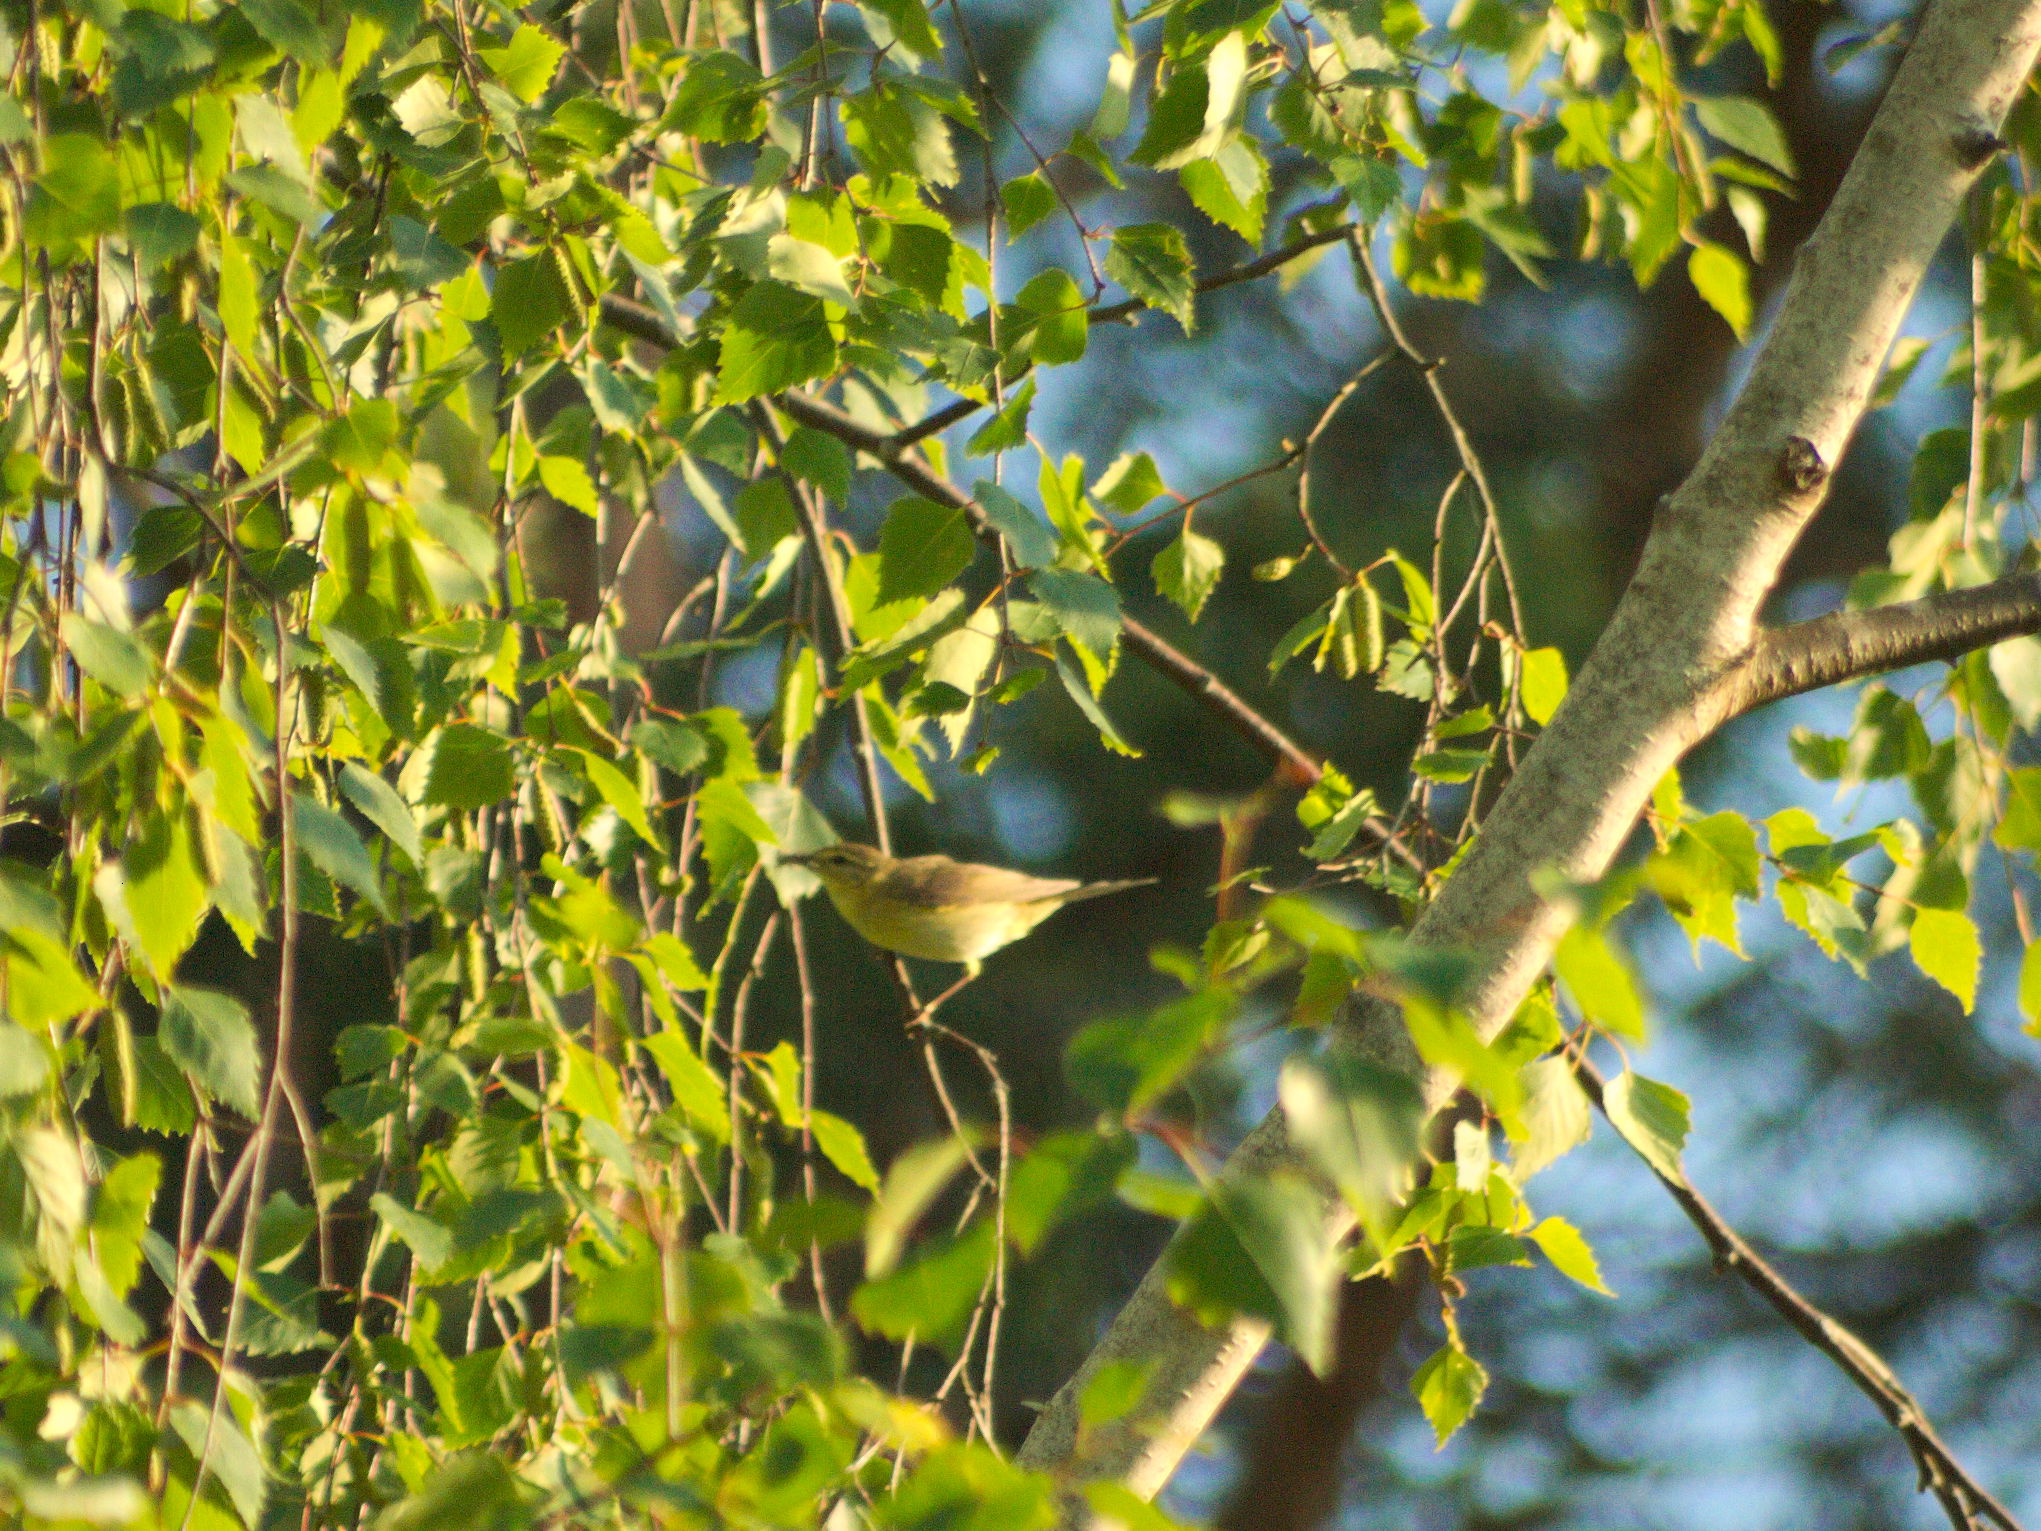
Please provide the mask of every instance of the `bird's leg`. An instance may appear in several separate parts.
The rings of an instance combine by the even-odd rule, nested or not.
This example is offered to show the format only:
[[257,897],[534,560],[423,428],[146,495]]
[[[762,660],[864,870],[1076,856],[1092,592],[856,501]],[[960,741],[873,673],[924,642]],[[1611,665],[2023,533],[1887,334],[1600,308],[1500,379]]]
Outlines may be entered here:
[[979,976],[980,964],[974,962],[966,964],[964,974],[954,983],[921,1005],[910,1018],[907,1024],[910,1031],[920,1029],[930,1024],[939,1008]]

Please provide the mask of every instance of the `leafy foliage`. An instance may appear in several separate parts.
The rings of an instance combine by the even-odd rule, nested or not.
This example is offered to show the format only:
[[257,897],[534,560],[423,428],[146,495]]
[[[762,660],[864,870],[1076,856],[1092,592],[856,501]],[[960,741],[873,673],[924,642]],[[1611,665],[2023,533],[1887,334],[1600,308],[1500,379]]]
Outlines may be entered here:
[[[1938,738],[1913,698],[1871,687],[1848,737],[1795,745],[1820,780],[1908,782],[1920,819],[1835,841],[1807,815],[1697,815],[1667,783],[1645,863],[1585,891],[1556,967],[1576,1028],[1542,990],[1500,1039],[1477,1037],[1456,1009],[1465,972],[1301,895],[1360,881],[1412,914],[1465,846],[1524,739],[1562,705],[1566,665],[1515,621],[1504,530],[1481,488],[1482,554],[1454,580],[1397,552],[1348,570],[1304,520],[1308,550],[1255,571],[1281,579],[1318,557],[1337,579],[1270,656],[1421,708],[1427,741],[1390,834],[1374,793],[1327,767],[1296,810],[1310,884],[1218,922],[1171,1005],[1079,1031],[1066,1062],[1097,1123],[1031,1143],[966,1129],[877,1165],[857,1124],[812,1106],[813,1059],[744,1049],[745,964],[809,888],[778,856],[831,838],[801,784],[837,724],[923,796],[935,759],[991,768],[985,721],[1053,674],[1106,748],[1132,754],[1105,694],[1129,663],[1129,609],[1157,596],[1195,624],[1226,576],[1227,550],[1145,453],[1091,466],[1029,434],[1042,377],[1085,356],[1095,321],[1158,310],[1191,334],[1203,291],[1379,239],[1411,293],[1479,300],[1494,252],[1534,279],[1558,249],[1685,277],[1740,336],[1753,319],[1745,256],[1698,231],[1724,193],[1786,190],[1793,161],[1762,102],[1689,93],[1681,76],[1738,43],[1776,70],[1778,48],[1756,0],[1682,7],[1680,60],[1624,7],[1464,5],[1437,27],[1413,3],[1315,4],[1297,29],[1264,8],[1164,1],[1126,19],[1090,126],[997,189],[1026,277],[972,239],[963,188],[996,122],[981,82],[954,83],[956,12],[880,0],[780,66],[739,6],[625,7],[615,32],[451,0],[138,7],[78,0],[7,11],[6,171],[0,773],[9,830],[0,872],[0,1262],[10,1293],[0,1509],[32,1525],[814,1524],[818,1504],[877,1525],[1046,1526],[1058,1484],[1005,1463],[985,1440],[1006,1265],[1105,1194],[1181,1218],[1171,1289],[1203,1320],[1254,1315],[1323,1367],[1339,1281],[1414,1255],[1456,1299],[1464,1271],[1532,1260],[1601,1291],[1596,1257],[1569,1224],[1531,1212],[1524,1183],[1588,1131],[1561,1053],[1597,1030],[1641,1038],[1648,1010],[1610,922],[1648,888],[1700,939],[1738,950],[1738,905],[1767,895],[1826,952],[1858,965],[1900,947],[1969,1009],[1981,953],[1965,906],[1979,855],[2041,851],[2041,790],[2008,751],[2041,716],[2041,662],[2012,645],[1953,667],[1940,688],[1966,727]],[[1189,1086],[1267,995],[1284,995],[1303,1042],[1282,1083],[1299,1142],[1364,1227],[1358,1244],[1330,1242],[1319,1188],[1296,1175],[1200,1189],[1136,1168],[1135,1137],[1185,1143]],[[619,568],[571,619],[526,535],[546,509],[643,529],[680,493],[723,538],[717,570],[651,647],[625,643]],[[1975,582],[2023,556],[1948,485],[1851,596],[1860,605]],[[1428,1161],[1413,1084],[1314,1044],[1357,991],[1401,1004],[1418,1054],[1477,1100],[1447,1162]],[[1198,217],[1267,252],[1252,270],[1199,276],[1184,228],[1145,215],[1084,234],[1084,270],[1043,258],[1085,177],[1114,189],[1174,178]],[[1625,1074],[1609,1116],[1654,1166],[1676,1168],[1688,1117],[1677,1091]],[[958,1361],[933,1401],[892,1396],[853,1367],[845,1327]],[[307,1041],[302,990],[313,935],[346,951],[362,986],[346,1029]],[[1477,1406],[1487,1375],[1453,1329],[1414,1387],[1442,1439]],[[958,455],[991,460],[965,496],[919,428],[934,389],[986,414]],[[775,695],[755,716],[709,704],[708,670],[729,653],[766,656]],[[1532,114],[1486,98],[1455,60],[1471,52],[1550,89]],[[1084,1397],[1088,1425],[1138,1414],[1143,1377],[1102,1375]],[[862,1280],[833,1305],[824,1253],[862,1241]],[[1988,335],[2007,376],[2027,366],[2033,340],[1996,317]],[[871,526],[852,514],[903,464],[918,477]],[[2027,254],[2010,185],[1989,202],[1999,244]],[[1577,238],[1533,201],[1534,170],[1566,188]],[[1991,427],[2013,432],[2041,397],[2008,387]],[[1846,871],[1875,848],[1890,866],[1876,887]],[[1765,204],[1747,194],[1736,214],[1754,250]],[[1125,1490],[1100,1485],[1094,1503],[1131,1522]]]

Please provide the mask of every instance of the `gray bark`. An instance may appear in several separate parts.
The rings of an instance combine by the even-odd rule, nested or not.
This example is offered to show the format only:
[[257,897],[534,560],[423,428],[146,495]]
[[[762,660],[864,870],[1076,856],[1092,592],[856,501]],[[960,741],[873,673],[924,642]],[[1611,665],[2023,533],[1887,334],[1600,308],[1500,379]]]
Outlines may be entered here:
[[[1499,1032],[1547,963],[1567,916],[1534,893],[1531,876],[1545,867],[1583,882],[1605,873],[1660,778],[1728,715],[1766,696],[1760,611],[1856,427],[1900,323],[1967,189],[1997,147],[1996,132],[2041,48],[2041,0],[1934,0],[1825,218],[1800,254],[1777,319],[1740,394],[1693,472],[1658,515],[1636,575],[1567,698],[1496,804],[1468,856],[1414,926],[1414,942],[1464,950],[1476,961],[1468,1014],[1483,1037]],[[1266,1326],[1243,1320],[1214,1330],[1171,1304],[1159,1268],[1149,1273],[1086,1363],[1042,1411],[1017,1460],[1084,1479],[1116,1476],[1147,1495],[1162,1487],[1267,1340]],[[1132,1358],[1153,1367],[1147,1398],[1126,1418],[1079,1433],[1077,1400],[1101,1363]],[[1382,1005],[1360,1006],[1352,1024],[1364,1050],[1417,1070],[1399,1012]],[[1225,1173],[1250,1176],[1289,1158],[1281,1117],[1272,1114],[1243,1142]],[[1435,1110],[1453,1082],[1433,1077],[1427,1089]],[[1798,670],[1839,680],[1849,669],[1834,664]],[[1344,1233],[1347,1213],[1328,1201],[1326,1217]]]

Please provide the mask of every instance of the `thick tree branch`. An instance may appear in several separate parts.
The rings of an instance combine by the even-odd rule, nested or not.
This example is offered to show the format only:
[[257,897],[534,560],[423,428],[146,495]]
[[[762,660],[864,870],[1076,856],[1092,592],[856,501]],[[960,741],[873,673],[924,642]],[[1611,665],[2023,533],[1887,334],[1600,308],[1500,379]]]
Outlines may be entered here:
[[[1989,1520],[2005,1531],[2023,1531],[2013,1514],[1969,1474],[1938,1435],[1922,1408],[1889,1366],[1865,1342],[1802,1295],[1785,1278],[1762,1259],[1681,1172],[1670,1175],[1655,1162],[1646,1162],[1707,1242],[1719,1265],[1740,1277],[1814,1347],[1830,1358],[1872,1401],[1905,1442],[1917,1466],[1920,1491],[1934,1491],[1955,1531],[1979,1531]],[[1605,1113],[1603,1077],[1586,1056],[1569,1056],[1576,1077],[1596,1107]]]
[[2041,574],[2023,573],[1972,588],[1939,593],[1913,601],[1860,611],[1840,611],[1763,633],[1721,681],[1720,704],[1726,719],[1793,695],[1921,663],[1950,660],[2013,637],[2041,633]]
[[[1493,1037],[1546,966],[1569,918],[1531,885],[1540,870],[1587,882],[1606,871],[1663,774],[1722,721],[1715,688],[1757,642],[1757,617],[1858,423],[1887,351],[1959,204],[1992,152],[1998,128],[2041,50],[2041,0],[1930,0],[1910,49],[1818,231],[1803,248],[1776,318],[1741,390],[1699,464],[1658,516],[1637,574],[1559,711],[1525,757],[1458,868],[1411,930],[1415,948],[1456,948],[1471,961],[1463,1008],[1480,1036]],[[1177,1309],[1152,1270],[1078,1373],[1046,1406],[1017,1459],[1027,1465],[1158,1488],[1252,1362],[1258,1327],[1245,1321],[1208,1330]],[[1361,998],[1350,1029],[1362,1053],[1419,1076],[1435,1109],[1455,1088],[1451,1074],[1423,1069],[1398,1008]],[[1104,1359],[1131,1359],[1152,1367],[1153,1384],[1126,1424],[1079,1432],[1078,1399]],[[1222,1173],[1232,1179],[1292,1161],[1280,1111],[1252,1131]],[[1344,1236],[1351,1217],[1329,1193],[1323,1205],[1327,1235]]]

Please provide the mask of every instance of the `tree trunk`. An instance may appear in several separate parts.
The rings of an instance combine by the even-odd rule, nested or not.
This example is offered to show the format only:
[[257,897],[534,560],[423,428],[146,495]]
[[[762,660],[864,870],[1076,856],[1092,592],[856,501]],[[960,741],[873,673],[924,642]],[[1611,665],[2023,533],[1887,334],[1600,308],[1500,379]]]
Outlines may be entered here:
[[[1819,505],[1922,277],[1972,181],[2000,146],[1996,133],[2041,48],[2041,0],[1934,0],[1828,212],[1800,255],[1779,314],[1743,389],[1693,472],[1657,515],[1636,574],[1568,697],[1493,809],[1471,851],[1411,932],[1417,944],[1461,949],[1475,960],[1466,1012],[1484,1038],[1501,1029],[1546,965],[1568,917],[1533,891],[1531,875],[1548,867],[1567,879],[1592,880],[1607,870],[1663,774],[1727,718],[1758,701],[1865,672],[1810,630],[1798,648],[1763,633],[1757,618],[1795,541]],[[1025,1466],[1122,1479],[1146,1496],[1161,1488],[1254,1360],[1269,1332],[1257,1319],[1210,1329],[1169,1301],[1160,1265],[1150,1272],[1086,1362],[1043,1411],[1018,1456]],[[1078,1433],[1078,1398],[1100,1365],[1117,1359],[1147,1363],[1151,1382],[1142,1405],[1123,1419]],[[1421,1072],[1398,1010],[1378,1003],[1358,1007],[1353,1025],[1363,1050],[1415,1073]],[[1240,1145],[1225,1173],[1253,1176],[1291,1159],[1280,1113],[1272,1113]],[[1906,646],[1872,643],[1863,663],[1886,663]],[[1847,621],[1825,631],[1846,649],[1862,635]],[[1428,1099],[1436,1110],[1454,1082],[1429,1078]],[[2006,628],[1988,623],[1961,629],[1971,641]],[[1770,660],[1791,648],[1794,672],[1784,676]],[[1329,1203],[1325,1216],[1343,1233],[1348,1214]]]

